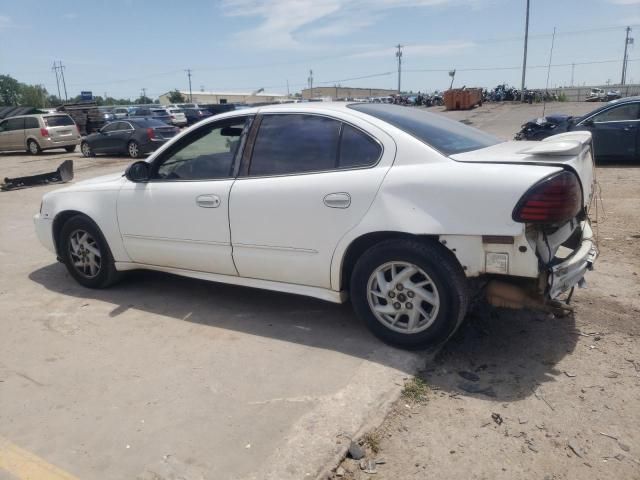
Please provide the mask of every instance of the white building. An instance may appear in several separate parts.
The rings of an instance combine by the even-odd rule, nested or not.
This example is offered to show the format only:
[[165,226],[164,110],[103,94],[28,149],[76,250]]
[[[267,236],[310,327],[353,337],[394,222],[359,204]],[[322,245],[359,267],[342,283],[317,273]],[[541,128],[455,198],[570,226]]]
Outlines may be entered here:
[[[200,104],[214,104],[237,103],[255,104],[258,103],[276,103],[285,101],[289,98],[285,94],[269,93],[262,92],[258,93],[254,92],[230,92],[192,91],[192,100],[190,100],[189,91],[180,91],[186,102]],[[159,104],[166,105],[173,103],[169,99],[169,94],[172,92],[168,92],[159,96]]]

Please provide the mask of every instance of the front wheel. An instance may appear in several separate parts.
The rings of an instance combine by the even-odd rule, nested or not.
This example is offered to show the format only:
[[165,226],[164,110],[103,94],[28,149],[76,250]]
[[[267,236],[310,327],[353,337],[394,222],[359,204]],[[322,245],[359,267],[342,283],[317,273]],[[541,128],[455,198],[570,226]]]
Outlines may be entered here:
[[68,220],[62,228],[60,235],[60,254],[70,275],[80,284],[89,288],[104,288],[116,282],[119,278],[119,273],[116,271],[113,258],[108,245],[101,232],[94,222],[82,215],[77,215]]
[[128,144],[127,149],[128,155],[132,158],[139,158],[140,156],[140,149],[139,144],[135,141],[130,141]]
[[376,245],[364,253],[357,262],[351,278],[351,298],[354,309],[374,334],[387,343],[405,348],[416,349],[435,345],[447,339],[459,326],[466,312],[468,294],[464,272],[453,255],[438,243],[413,240],[389,240]]
[[89,158],[87,157],[91,157],[95,156],[88,142],[84,141],[81,145],[81,151],[83,156]]

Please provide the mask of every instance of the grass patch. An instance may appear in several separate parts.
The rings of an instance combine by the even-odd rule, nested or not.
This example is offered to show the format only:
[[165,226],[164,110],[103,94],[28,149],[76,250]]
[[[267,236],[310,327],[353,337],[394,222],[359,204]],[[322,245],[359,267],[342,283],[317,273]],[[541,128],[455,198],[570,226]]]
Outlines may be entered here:
[[362,437],[362,441],[364,445],[369,447],[371,451],[375,454],[379,453],[380,448],[381,436],[378,432],[366,432]]
[[418,377],[414,377],[406,383],[402,392],[402,397],[406,399],[414,402],[419,403],[426,401],[429,388],[425,381]]

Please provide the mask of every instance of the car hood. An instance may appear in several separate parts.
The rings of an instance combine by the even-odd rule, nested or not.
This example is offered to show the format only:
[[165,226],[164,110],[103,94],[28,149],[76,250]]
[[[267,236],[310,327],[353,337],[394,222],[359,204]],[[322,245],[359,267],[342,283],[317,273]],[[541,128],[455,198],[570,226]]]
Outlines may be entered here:
[[120,186],[124,180],[124,172],[118,172],[76,182],[60,189],[55,190],[46,195],[61,193],[65,193],[92,190],[92,191],[99,190],[116,190],[120,188]]

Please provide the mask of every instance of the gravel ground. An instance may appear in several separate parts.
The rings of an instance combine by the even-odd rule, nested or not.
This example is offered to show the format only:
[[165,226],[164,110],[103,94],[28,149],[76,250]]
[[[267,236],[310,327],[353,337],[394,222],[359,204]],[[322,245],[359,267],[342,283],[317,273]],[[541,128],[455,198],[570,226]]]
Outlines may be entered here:
[[[601,254],[594,271],[587,275],[588,289],[576,290],[572,301],[576,313],[564,318],[524,311],[496,310],[482,305],[473,310],[461,329],[415,379],[407,378],[404,393],[381,426],[360,438],[366,449],[366,460],[379,460],[374,478],[405,479],[575,479],[640,479],[640,306],[640,193],[640,165],[601,165],[596,171],[603,198],[597,212],[592,212]],[[473,125],[508,139],[523,121],[541,115],[541,105],[489,105],[467,112],[439,112],[457,119],[468,119]],[[365,479],[372,476],[361,469],[360,462],[347,457],[333,478]],[[546,111],[583,114],[595,107],[587,104],[550,104]]]

